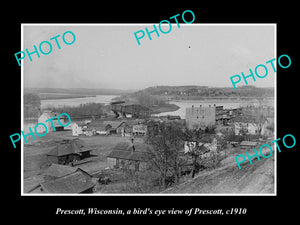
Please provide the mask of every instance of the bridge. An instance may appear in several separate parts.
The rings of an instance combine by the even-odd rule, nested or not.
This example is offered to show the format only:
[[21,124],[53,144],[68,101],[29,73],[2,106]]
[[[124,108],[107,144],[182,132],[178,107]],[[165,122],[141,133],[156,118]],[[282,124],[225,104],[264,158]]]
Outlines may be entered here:
[[119,102],[114,102],[110,104],[110,109],[115,113],[116,117],[124,116],[126,119],[127,115],[131,115],[132,118],[142,118],[149,117],[151,113],[151,110],[147,107],[137,104],[128,104],[124,102],[126,101],[117,101]]

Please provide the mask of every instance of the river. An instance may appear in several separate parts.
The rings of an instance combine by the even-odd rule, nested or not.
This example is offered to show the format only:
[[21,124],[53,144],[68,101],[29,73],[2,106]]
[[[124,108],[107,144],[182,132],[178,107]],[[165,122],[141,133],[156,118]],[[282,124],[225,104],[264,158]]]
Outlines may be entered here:
[[[59,99],[55,99],[41,100],[41,106],[42,110],[48,107],[50,108],[53,107],[74,106],[79,106],[80,104],[91,103],[91,102],[98,103],[109,104],[113,98],[118,97],[118,95],[97,95],[93,97],[75,98]],[[28,130],[28,127],[34,128],[38,121],[36,120],[25,120],[23,130]],[[65,128],[70,129],[72,125],[72,123],[67,127]]]
[[[203,106],[207,106],[216,104],[216,106],[222,106],[226,109],[235,108],[248,105],[257,105],[260,103],[257,101],[233,101],[225,100],[221,101],[201,100],[184,100],[180,101],[172,101],[168,103],[174,104],[180,107],[178,110],[171,112],[165,112],[154,115],[156,116],[175,115],[179,115],[183,119],[185,119],[185,114],[186,108],[194,106],[196,107]],[[75,98],[62,99],[46,100],[41,100],[41,108],[44,109],[50,106],[54,107],[71,106],[76,106],[87,103],[91,102],[107,104],[111,102],[113,98],[118,97],[117,95],[96,95],[95,97]],[[25,127],[32,126],[36,125],[37,121],[33,121],[24,123]],[[274,106],[274,101],[265,101],[264,104],[267,105]]]
[[75,98],[59,99],[55,99],[41,100],[41,108],[44,109],[48,107],[54,107],[73,106],[79,106],[80,104],[91,103],[91,102],[98,103],[109,104],[113,98],[118,97],[117,95],[97,95],[93,97]]
[[[186,108],[194,106],[196,107],[203,106],[207,106],[216,104],[216,106],[222,106],[226,109],[231,109],[249,105],[256,105],[260,104],[259,101],[255,100],[242,101],[242,100],[238,101],[238,100],[234,101],[226,100],[218,100],[214,101],[210,100],[181,100],[177,101],[172,101],[168,103],[174,104],[180,107],[178,110],[171,112],[165,112],[157,114],[155,116],[175,115],[179,115],[183,119],[185,119],[185,112]],[[44,109],[50,106],[54,107],[71,106],[76,106],[87,103],[91,102],[107,104],[111,102],[113,98],[118,97],[117,95],[96,95],[95,97],[75,98],[64,99],[42,100],[41,103],[41,108]],[[264,105],[274,106],[274,100],[264,100]]]

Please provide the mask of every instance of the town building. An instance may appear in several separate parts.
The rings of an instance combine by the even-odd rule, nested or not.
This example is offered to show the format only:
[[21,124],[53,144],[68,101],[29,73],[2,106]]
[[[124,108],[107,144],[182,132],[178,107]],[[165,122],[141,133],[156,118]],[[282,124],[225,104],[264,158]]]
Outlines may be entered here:
[[64,165],[71,164],[74,162],[79,161],[92,156],[90,153],[93,149],[86,147],[85,146],[84,142],[78,139],[72,139],[70,140],[66,139],[66,140],[59,141],[57,142],[55,147],[53,147],[46,155],[48,164],[49,163],[62,164]]
[[117,144],[114,148],[112,152],[110,152],[107,156],[107,161],[108,167],[114,168],[118,168],[134,170],[139,171],[139,170],[143,170],[147,168],[147,161],[149,160],[149,156],[146,150],[149,146],[145,144],[139,143],[122,142]]
[[259,134],[259,128],[257,124],[253,122],[234,122],[234,129],[235,135],[243,135],[248,134],[255,135]]
[[[58,123],[58,119],[57,117],[61,114],[50,110],[45,110],[42,114],[38,119],[38,123],[42,123],[46,125],[47,129],[47,133],[48,132],[54,131],[53,127],[54,125],[56,131],[63,131],[64,129],[64,127],[59,124],[62,123],[60,124],[65,124],[67,123],[66,119],[68,118],[64,115],[62,115],[60,116],[60,120]],[[40,133],[45,133],[45,127],[43,126],[38,126],[37,128],[37,132]],[[53,126],[50,121],[46,122],[45,121],[54,117],[56,118],[52,120]]]
[[[108,127],[110,134],[118,134],[122,136],[129,136],[132,131],[130,127],[127,123],[126,121],[120,121],[116,120],[118,121],[104,121],[103,124],[107,127]],[[127,133],[128,135],[126,135]]]
[[[209,157],[211,153],[212,152],[216,152],[217,148],[217,140],[215,136],[213,135],[207,135],[200,138],[197,142],[194,140],[188,140],[184,142],[184,153],[188,153],[195,150],[196,148],[196,147],[201,151],[203,156]],[[198,146],[195,145],[197,145],[198,142]]]
[[78,136],[82,134],[83,134],[83,129],[87,128],[87,125],[84,123],[76,122],[78,123],[73,123],[72,128],[72,136]]
[[147,125],[143,124],[135,124],[137,125],[133,125],[132,134],[138,136],[145,136],[147,132]]
[[186,125],[188,128],[189,129],[199,129],[199,128],[203,129],[207,127],[214,126],[216,122],[216,108],[215,104],[214,106],[205,107],[201,105],[199,106],[201,107],[195,107],[193,106],[189,108],[186,108]]

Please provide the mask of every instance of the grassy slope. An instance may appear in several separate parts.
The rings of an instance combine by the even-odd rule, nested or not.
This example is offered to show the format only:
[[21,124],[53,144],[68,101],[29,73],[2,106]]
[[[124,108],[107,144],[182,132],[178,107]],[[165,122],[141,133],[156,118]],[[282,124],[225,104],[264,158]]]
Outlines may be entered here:
[[164,193],[197,193],[201,194],[210,193],[208,194],[217,193],[235,193],[233,194],[241,193],[245,194],[252,193],[274,193],[274,158],[273,156],[267,159],[261,159],[261,161],[254,159],[252,165],[247,161],[242,164],[239,170],[234,158],[237,155],[242,154],[241,150],[231,152],[236,154],[231,154],[221,162],[221,167],[211,171],[201,172],[193,179],[165,190]]

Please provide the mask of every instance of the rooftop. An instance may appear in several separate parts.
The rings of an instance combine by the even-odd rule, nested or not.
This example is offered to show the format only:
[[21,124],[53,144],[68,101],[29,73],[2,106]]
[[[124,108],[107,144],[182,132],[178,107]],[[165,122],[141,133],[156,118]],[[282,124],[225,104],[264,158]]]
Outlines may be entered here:
[[42,188],[43,192],[50,193],[80,193],[85,191],[91,188],[95,185],[92,181],[91,176],[86,173],[82,171],[78,170],[78,171],[68,175],[61,177],[57,179],[44,182],[40,184],[41,188]]
[[78,168],[69,166],[57,164],[51,164],[51,166],[44,171],[43,175],[46,175],[56,177],[58,178],[76,172],[77,169]]
[[257,144],[257,142],[247,141],[243,141],[239,144],[242,146],[256,146]]
[[[145,150],[150,147],[149,146],[145,144],[139,143],[135,143],[133,144],[129,142],[120,142],[114,147],[113,151],[108,154],[107,157],[110,158],[116,158],[129,160],[142,161],[148,161],[148,157],[149,157],[148,153]],[[132,151],[133,149],[134,146],[134,151]]]
[[64,140],[58,141],[57,142],[56,146],[51,149],[46,155],[57,156],[62,156],[72,154],[79,154],[79,153],[93,150],[93,149],[86,147],[83,141],[78,139],[68,139]]

